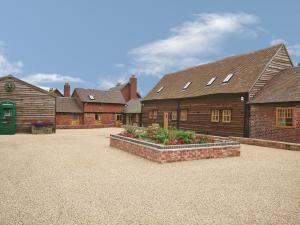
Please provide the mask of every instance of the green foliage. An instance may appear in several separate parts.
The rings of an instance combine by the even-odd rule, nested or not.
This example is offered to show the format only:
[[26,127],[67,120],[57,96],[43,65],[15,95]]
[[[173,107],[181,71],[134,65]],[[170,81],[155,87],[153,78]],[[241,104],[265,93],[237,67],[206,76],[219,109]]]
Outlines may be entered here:
[[209,141],[204,138],[199,139],[201,140],[196,140],[196,136],[195,132],[191,131],[178,130],[173,128],[169,129],[159,128],[149,128],[145,128],[130,126],[126,126],[125,129],[127,133],[132,134],[133,137],[146,140],[150,140],[163,144],[180,144],[201,143],[206,143]]
[[168,130],[163,128],[160,128],[156,130],[154,135],[155,139],[159,141],[159,142],[163,144],[167,144],[169,140],[169,134]]
[[196,137],[195,132],[180,130],[172,129],[168,130],[163,128],[159,128],[155,133],[154,138],[163,144],[166,144],[170,142],[174,142],[174,140],[178,140],[186,144],[193,143],[195,142]]

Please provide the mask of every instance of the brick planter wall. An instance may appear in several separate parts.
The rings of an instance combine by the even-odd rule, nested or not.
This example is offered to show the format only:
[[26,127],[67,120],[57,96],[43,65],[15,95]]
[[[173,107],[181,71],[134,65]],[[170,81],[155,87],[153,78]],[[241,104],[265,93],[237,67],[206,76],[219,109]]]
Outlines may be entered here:
[[193,160],[215,158],[222,158],[227,157],[240,156],[240,147],[239,143],[231,141],[220,143],[198,144],[191,145],[173,146],[167,146],[150,143],[131,138],[124,137],[119,135],[110,135],[110,146],[120,149],[147,159],[153,161],[161,163],[173,162]]

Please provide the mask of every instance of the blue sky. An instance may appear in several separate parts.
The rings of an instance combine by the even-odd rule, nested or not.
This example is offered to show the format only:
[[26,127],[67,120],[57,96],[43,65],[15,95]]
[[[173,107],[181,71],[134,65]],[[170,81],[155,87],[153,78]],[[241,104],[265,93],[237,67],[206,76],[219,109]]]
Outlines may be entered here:
[[164,74],[211,61],[227,56],[267,47],[274,43],[283,42],[288,46],[295,65],[300,62],[300,31],[299,27],[300,15],[300,1],[255,1],[221,1],[206,0],[165,1],[157,0],[146,1],[138,0],[118,1],[112,0],[106,1],[52,0],[0,1],[0,75],[12,74],[42,87],[55,87],[61,89],[65,81],[70,82],[72,88],[79,87],[106,89],[120,81],[126,81],[131,74],[137,74],[139,90],[144,96]]

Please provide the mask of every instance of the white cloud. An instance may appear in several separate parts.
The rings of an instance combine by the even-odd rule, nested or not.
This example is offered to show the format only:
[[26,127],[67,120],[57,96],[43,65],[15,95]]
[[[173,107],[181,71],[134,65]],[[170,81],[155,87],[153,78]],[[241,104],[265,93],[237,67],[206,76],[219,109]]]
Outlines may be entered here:
[[120,68],[124,68],[125,66],[125,64],[121,63],[118,63],[114,64],[115,67]]
[[23,63],[19,61],[15,62],[10,62],[7,58],[4,52],[4,50],[5,42],[0,40],[0,76],[3,76],[11,74],[20,74],[22,73]]
[[291,54],[297,57],[300,57],[300,44],[295,44],[297,45],[293,45],[288,47]]
[[80,83],[84,83],[84,81],[80,78],[76,77],[68,76],[57,74],[52,74],[38,73],[22,78],[26,81],[33,84],[37,84],[52,83],[60,83],[67,82]]
[[258,19],[255,15],[243,13],[232,14],[230,13],[225,14],[196,14],[194,20],[186,22],[179,26],[171,29],[172,34],[168,38],[156,41],[152,43],[136,48],[129,52],[129,55],[133,57],[135,68],[130,71],[133,73],[143,74],[145,75],[160,76],[173,69],[179,69],[197,64],[203,63],[205,57],[219,53],[222,44],[230,35],[237,34],[238,36],[255,37],[257,32],[247,26],[257,23]]
[[272,46],[273,45],[281,44],[282,43],[286,43],[286,41],[284,39],[280,38],[276,39],[274,39],[270,41],[270,45]]
[[98,87],[101,89],[108,89],[117,85],[117,83],[122,83],[122,84],[127,82],[128,80],[126,76],[122,76],[116,77],[109,76],[109,77],[99,79],[98,82]]

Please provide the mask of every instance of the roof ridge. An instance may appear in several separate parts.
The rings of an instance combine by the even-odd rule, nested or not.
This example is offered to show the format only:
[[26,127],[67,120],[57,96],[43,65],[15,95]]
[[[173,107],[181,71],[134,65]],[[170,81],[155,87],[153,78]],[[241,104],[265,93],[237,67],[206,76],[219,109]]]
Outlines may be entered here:
[[243,56],[245,56],[257,53],[258,52],[264,51],[270,49],[275,48],[275,47],[279,49],[280,48],[285,45],[284,43],[280,43],[269,47],[264,48],[251,51],[248,51],[248,52],[235,55],[227,56],[223,58],[218,59],[207,63],[201,64],[194,66],[190,67],[174,72],[169,73],[164,76],[167,76],[179,73],[183,71],[194,69],[199,68],[197,67],[208,65],[219,62],[225,60],[226,60]]

